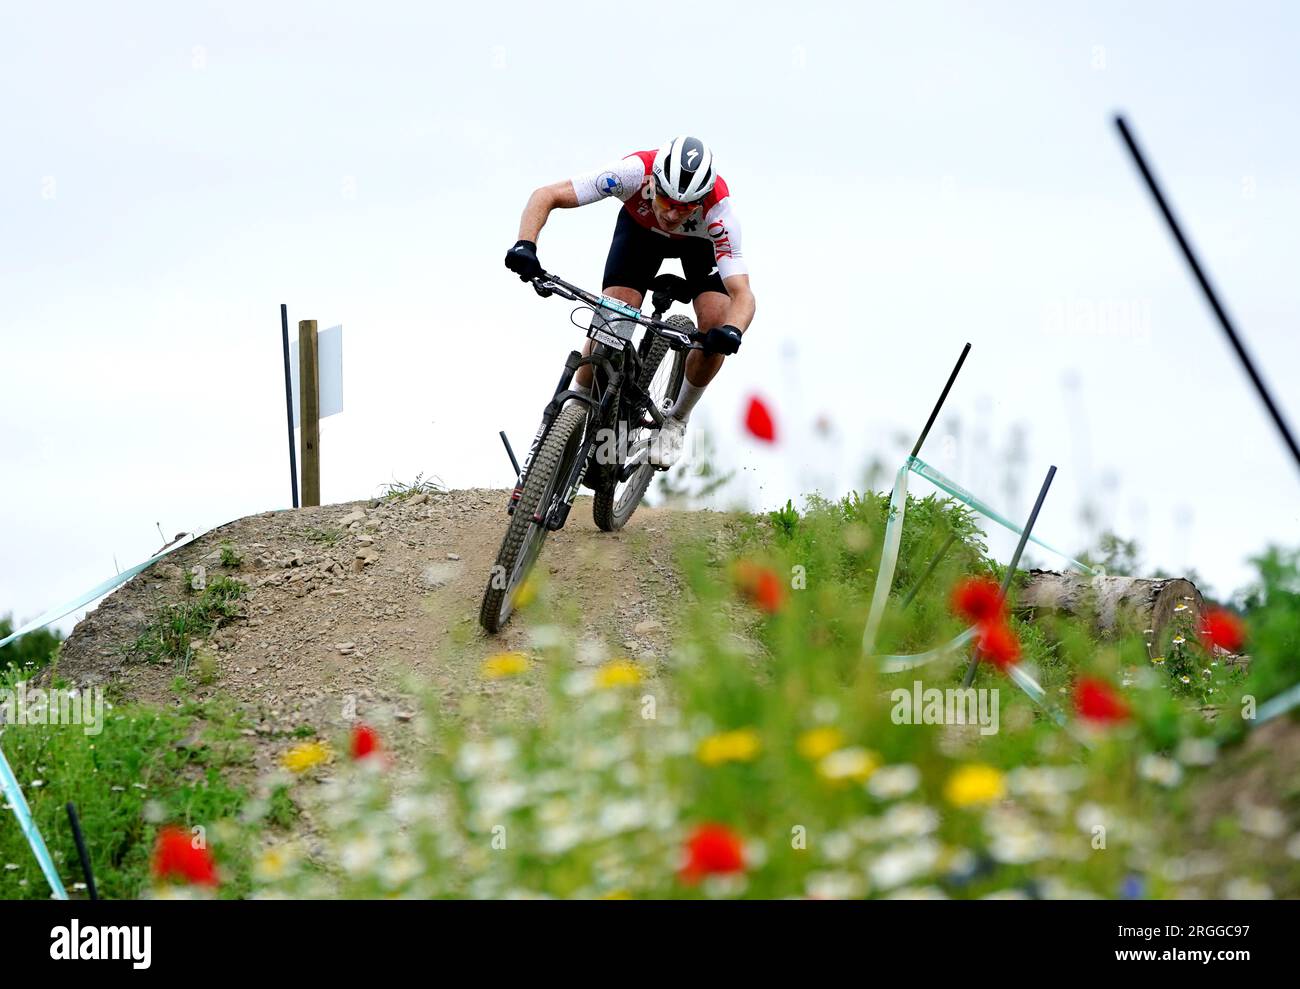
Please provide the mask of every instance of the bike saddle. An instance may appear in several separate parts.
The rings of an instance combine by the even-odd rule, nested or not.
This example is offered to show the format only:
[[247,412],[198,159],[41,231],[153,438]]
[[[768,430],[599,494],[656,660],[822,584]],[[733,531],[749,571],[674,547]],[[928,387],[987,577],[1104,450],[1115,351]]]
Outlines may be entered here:
[[[690,303],[692,299],[692,294],[688,283],[685,278],[671,273],[666,273],[656,276],[652,283],[651,288],[654,295],[654,304],[656,309],[661,311],[667,309],[670,300],[682,303]],[[661,306],[660,301],[666,303]]]

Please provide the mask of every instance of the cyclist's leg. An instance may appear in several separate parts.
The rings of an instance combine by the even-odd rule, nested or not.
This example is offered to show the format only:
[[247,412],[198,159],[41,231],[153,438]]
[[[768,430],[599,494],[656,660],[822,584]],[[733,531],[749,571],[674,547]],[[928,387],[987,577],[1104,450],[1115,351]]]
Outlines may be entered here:
[[[659,238],[635,222],[625,210],[620,210],[606,262],[602,284],[603,294],[638,308],[662,261],[662,255],[655,241],[667,238]],[[575,375],[575,385],[584,389],[590,387],[592,376],[591,365],[584,365]],[[593,347],[593,340],[587,339],[583,349],[584,355],[590,354]],[[601,318],[598,313],[593,319]]]
[[[714,263],[712,244],[703,240],[691,240],[689,248],[684,248],[682,258],[683,270],[694,297],[693,304],[697,318],[697,327],[701,332],[725,323],[730,303],[730,298]],[[687,418],[705,388],[717,374],[725,358],[718,354],[707,354],[699,350],[691,350],[687,357],[682,387],[671,413],[678,418]]]

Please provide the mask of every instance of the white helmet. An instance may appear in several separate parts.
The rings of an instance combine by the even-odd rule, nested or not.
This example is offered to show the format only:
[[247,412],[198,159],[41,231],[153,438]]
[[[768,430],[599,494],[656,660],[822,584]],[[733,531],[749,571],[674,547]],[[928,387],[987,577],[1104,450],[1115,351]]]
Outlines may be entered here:
[[658,189],[664,195],[676,201],[688,203],[698,201],[713,189],[716,177],[711,150],[697,138],[681,134],[664,145],[659,149],[654,162],[653,171]]

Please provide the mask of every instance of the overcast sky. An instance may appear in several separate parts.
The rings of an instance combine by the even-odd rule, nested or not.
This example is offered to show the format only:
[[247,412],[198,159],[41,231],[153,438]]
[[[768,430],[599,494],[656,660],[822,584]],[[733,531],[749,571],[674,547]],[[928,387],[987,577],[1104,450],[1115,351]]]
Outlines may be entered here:
[[[145,558],[167,536],[290,504],[278,312],[344,326],[345,413],[322,422],[323,501],[360,499],[423,471],[454,487],[510,483],[497,429],[525,447],[567,351],[582,341],[560,300],[540,300],[501,267],[529,191],[688,131],[711,143],[742,222],[758,317],[691,421],[715,436],[721,463],[738,471],[721,503],[771,507],[812,488],[838,494],[861,482],[869,462],[901,462],[965,340],[975,347],[924,456],[999,507],[1023,517],[1049,463],[1060,468],[1037,532],[1072,552],[1091,539],[1080,506],[1095,499],[1104,523],[1141,542],[1148,567],[1195,568],[1222,594],[1250,578],[1246,558],[1272,542],[1300,542],[1300,477],[1203,302],[1112,128],[1116,110],[1128,115],[1282,407],[1298,425],[1300,188],[1298,13],[1286,4],[1093,3],[721,4],[222,3],[6,4],[0,14],[0,319],[5,373],[0,402],[0,610],[27,619]],[[597,289],[617,207],[610,201],[555,215],[539,240],[542,263],[571,280]],[[761,450],[738,426],[751,393],[771,401],[783,442]]]

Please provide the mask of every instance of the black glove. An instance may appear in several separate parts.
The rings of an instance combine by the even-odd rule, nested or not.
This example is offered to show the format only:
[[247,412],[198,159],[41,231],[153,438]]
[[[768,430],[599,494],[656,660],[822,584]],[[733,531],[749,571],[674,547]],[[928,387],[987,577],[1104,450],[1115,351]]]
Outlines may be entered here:
[[708,329],[703,342],[704,352],[727,355],[735,354],[740,347],[742,338],[741,331],[733,325],[728,324]]
[[521,280],[527,282],[545,273],[537,257],[536,243],[525,240],[520,240],[506,253],[504,261],[506,267],[520,276]]

